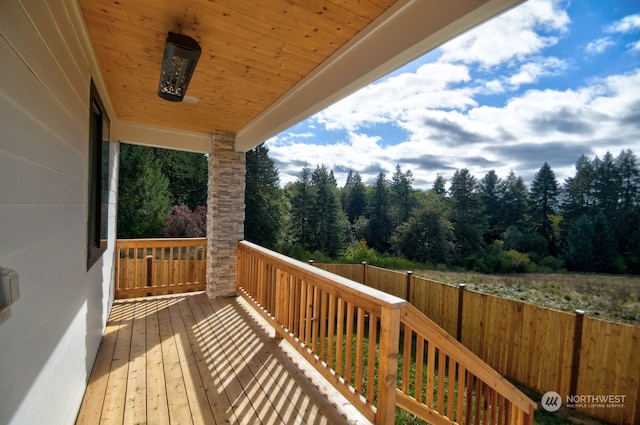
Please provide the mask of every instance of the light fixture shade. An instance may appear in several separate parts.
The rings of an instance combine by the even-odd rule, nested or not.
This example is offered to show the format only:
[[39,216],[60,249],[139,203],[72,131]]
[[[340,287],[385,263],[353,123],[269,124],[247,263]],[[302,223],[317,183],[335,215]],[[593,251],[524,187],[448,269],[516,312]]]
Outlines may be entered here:
[[197,41],[190,37],[182,34],[169,32],[167,37],[163,60],[158,91],[158,95],[162,98],[171,101],[179,102],[183,100],[189,83],[194,71],[201,52],[201,48]]

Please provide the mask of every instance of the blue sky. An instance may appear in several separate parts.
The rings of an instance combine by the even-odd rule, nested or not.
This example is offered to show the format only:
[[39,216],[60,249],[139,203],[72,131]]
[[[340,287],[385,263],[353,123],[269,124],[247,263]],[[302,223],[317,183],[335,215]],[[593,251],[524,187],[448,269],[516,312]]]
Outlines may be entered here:
[[381,170],[391,177],[397,164],[413,173],[415,188],[429,189],[439,173],[449,181],[457,169],[466,168],[480,180],[491,168],[504,179],[511,169],[528,183],[545,162],[549,163],[560,183],[575,173],[575,164],[580,155],[603,156],[608,150],[616,157],[621,150],[631,149],[640,160],[640,0],[588,0],[580,1],[530,0],[504,14],[473,29],[269,140],[267,146],[280,174],[281,184],[295,181],[303,167],[323,164],[334,170],[339,186],[343,185],[349,168],[359,172],[367,184],[373,182]]

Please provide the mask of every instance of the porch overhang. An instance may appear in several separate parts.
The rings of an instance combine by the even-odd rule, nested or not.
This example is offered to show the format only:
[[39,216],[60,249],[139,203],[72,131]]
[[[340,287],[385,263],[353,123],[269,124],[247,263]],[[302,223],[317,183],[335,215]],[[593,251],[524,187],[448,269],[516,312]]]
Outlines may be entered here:
[[[273,136],[478,24],[518,4],[522,0],[463,0],[452,2],[433,0],[393,0],[361,1],[356,4],[330,1],[310,5],[305,2],[236,0],[227,2],[192,1],[118,2],[79,0],[81,8],[109,97],[119,121],[118,136],[120,140],[184,150],[207,151],[214,130],[236,133],[235,148],[239,153],[247,151]],[[167,31],[175,31],[177,27],[200,42],[203,52],[187,94],[200,100],[195,104],[167,102],[156,96],[161,59]]]

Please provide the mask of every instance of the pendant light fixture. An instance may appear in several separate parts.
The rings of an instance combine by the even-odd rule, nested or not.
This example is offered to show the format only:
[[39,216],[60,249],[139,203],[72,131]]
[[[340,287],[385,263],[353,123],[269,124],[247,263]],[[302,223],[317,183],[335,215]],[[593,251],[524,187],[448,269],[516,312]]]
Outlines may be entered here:
[[190,37],[179,33],[169,32],[166,42],[158,90],[158,95],[162,98],[170,101],[181,102],[183,99],[199,58],[201,52],[201,48],[197,41]]

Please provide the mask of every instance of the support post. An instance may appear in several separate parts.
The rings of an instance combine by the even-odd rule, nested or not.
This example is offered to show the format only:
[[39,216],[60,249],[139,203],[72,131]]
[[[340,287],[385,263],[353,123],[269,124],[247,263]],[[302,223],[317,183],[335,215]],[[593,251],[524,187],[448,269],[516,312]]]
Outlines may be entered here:
[[208,160],[207,236],[207,295],[212,298],[231,296],[237,295],[237,256],[238,242],[244,238],[244,200],[245,178],[245,153],[235,151],[235,134],[221,131],[214,131],[211,142],[211,149]]
[[466,284],[460,283],[458,286],[458,301],[457,324],[456,340],[461,343],[462,333],[463,308],[464,292],[465,292]]
[[583,320],[586,312],[582,310],[576,310],[575,313],[574,342],[573,346],[572,359],[571,373],[569,395],[576,395],[577,393],[578,377],[580,365],[580,358],[582,338]]
[[362,269],[362,284],[366,285],[366,271],[367,263],[368,262],[364,261],[362,263],[363,268]]
[[401,314],[403,310],[403,305],[394,305],[390,306],[384,306],[381,311],[379,359],[378,376],[378,385],[377,410],[374,423],[377,425],[391,424],[395,422],[396,391],[397,383],[398,355],[401,320]]
[[411,285],[412,271],[407,271],[406,285],[405,300],[409,302],[411,302]]

